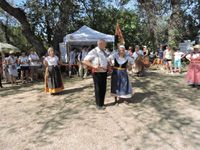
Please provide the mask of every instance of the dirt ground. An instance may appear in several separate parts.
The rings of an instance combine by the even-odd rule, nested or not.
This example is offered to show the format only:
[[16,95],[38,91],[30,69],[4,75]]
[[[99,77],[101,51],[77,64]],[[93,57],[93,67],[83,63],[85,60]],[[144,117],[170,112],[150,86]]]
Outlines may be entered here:
[[133,86],[134,96],[129,100],[129,104],[123,102],[118,106],[113,104],[114,99],[110,95],[110,79],[108,79],[108,89],[105,103],[107,106],[106,110],[102,111],[96,109],[94,101],[93,83],[91,78],[83,80],[75,78],[65,80],[65,90],[62,95],[56,96],[51,96],[43,92],[43,83],[31,84],[24,86],[19,85],[11,88],[9,85],[5,85],[5,88],[0,89],[0,149],[3,150],[196,150],[200,149],[200,92],[195,88],[188,87],[184,80],[184,74],[178,75],[167,75],[161,72],[151,70],[147,72],[145,77],[138,78],[134,76],[130,78]]

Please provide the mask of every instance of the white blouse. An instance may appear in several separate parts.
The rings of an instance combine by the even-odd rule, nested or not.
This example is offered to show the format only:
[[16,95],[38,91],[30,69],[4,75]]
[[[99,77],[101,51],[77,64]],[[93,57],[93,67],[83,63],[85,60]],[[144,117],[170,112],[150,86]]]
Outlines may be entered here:
[[27,56],[23,57],[24,56],[20,56],[19,59],[22,64],[19,65],[22,66],[29,66],[29,60]]
[[189,60],[191,59],[195,59],[199,58],[200,60],[200,53],[195,53],[197,54],[191,54],[193,55],[189,54],[185,57]]
[[44,58],[46,59],[45,60],[48,64],[48,66],[57,66],[58,64],[59,58],[57,56],[51,57],[52,56],[48,56]]
[[130,56],[126,54],[124,58],[122,58],[120,57],[118,52],[117,52],[113,54],[108,57],[108,61],[112,63],[113,66],[114,64],[114,60],[116,59],[119,65],[120,65],[124,64],[128,59],[128,63],[132,65],[134,63],[134,59],[130,57]]
[[[97,47],[96,48],[90,51],[84,59],[85,60],[91,61],[92,65],[94,65],[98,66],[98,65],[103,68],[106,69],[107,69],[108,63],[107,57],[105,52],[104,52]],[[103,72],[102,70],[101,72]]]
[[143,56],[144,54],[142,50],[140,50],[138,51],[133,53],[132,58],[133,56],[134,61],[138,58],[138,54]]
[[[39,57],[36,53],[34,54],[30,54],[29,57],[30,62],[30,66],[40,66],[40,65],[38,61],[39,61]],[[34,61],[33,62],[33,60],[34,60]]]
[[13,57],[9,56],[7,60],[8,61],[10,65],[12,65],[16,64],[16,62],[17,58],[15,57]]

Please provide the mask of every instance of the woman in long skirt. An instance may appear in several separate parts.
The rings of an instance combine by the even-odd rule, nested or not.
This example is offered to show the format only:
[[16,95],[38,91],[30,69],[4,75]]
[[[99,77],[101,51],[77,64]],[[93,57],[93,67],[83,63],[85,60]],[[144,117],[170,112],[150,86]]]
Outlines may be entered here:
[[46,66],[45,79],[45,92],[49,92],[51,95],[55,95],[54,94],[62,92],[64,88],[61,75],[60,69],[58,65],[61,64],[62,64],[59,60],[59,58],[55,55],[54,50],[53,48],[49,48],[48,51],[48,55],[44,60],[44,65]]
[[123,45],[119,46],[119,52],[114,53],[114,54],[109,56],[108,59],[111,64],[112,66],[113,64],[113,71],[111,77],[111,96],[112,94],[115,98],[115,103],[118,103],[118,99],[120,98],[124,98],[124,99],[133,97],[132,96],[132,86],[129,80],[127,70],[129,67],[131,70],[131,66],[134,62],[134,60],[127,54],[126,53],[125,48]]
[[197,88],[200,88],[200,45],[196,45],[195,47],[194,45],[194,50],[190,55],[189,53],[186,57],[190,62],[189,67],[188,65],[188,70],[186,76],[186,80],[189,85],[193,87],[197,86]]

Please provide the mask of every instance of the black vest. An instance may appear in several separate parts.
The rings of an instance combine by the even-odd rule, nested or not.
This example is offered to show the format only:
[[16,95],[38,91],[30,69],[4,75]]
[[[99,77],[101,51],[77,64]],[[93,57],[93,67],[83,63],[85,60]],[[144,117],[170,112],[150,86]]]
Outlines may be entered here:
[[121,68],[126,68],[128,61],[128,60],[124,63],[121,65],[120,66],[118,62],[115,57],[114,62],[114,67]]

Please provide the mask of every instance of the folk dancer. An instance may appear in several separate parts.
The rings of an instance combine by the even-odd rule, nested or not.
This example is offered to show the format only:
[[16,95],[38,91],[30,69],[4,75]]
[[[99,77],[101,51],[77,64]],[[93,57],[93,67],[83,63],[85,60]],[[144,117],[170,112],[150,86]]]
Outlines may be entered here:
[[200,89],[200,45],[195,45],[193,48],[195,49],[190,53],[192,54],[188,54],[186,57],[190,62],[189,67],[188,65],[188,70],[186,76],[186,80],[188,84],[189,85],[193,87],[198,86],[196,87]]
[[55,55],[54,50],[54,49],[50,47],[48,50],[48,55],[44,60],[44,64],[46,68],[45,73],[45,92],[49,92],[52,95],[54,95],[63,91],[64,87],[62,80],[60,69],[58,65],[62,65],[62,64],[59,60],[58,56]]
[[134,62],[133,58],[130,57],[128,53],[126,53],[125,48],[123,45],[119,46],[119,51],[108,57],[109,64],[110,63],[113,67],[113,71],[111,77],[111,96],[112,94],[115,98],[115,103],[118,104],[119,97],[120,98],[124,98],[124,99],[133,97],[132,96],[132,86],[129,80],[127,71],[128,69],[132,69],[132,66]]
[[105,51],[106,44],[105,40],[101,39],[103,40],[99,40],[97,43],[98,46],[90,51],[86,57],[84,59],[83,64],[84,64],[89,67],[92,68],[94,85],[95,92],[95,96],[96,104],[97,108],[101,110],[105,109],[104,103],[106,91],[107,79],[107,73],[108,63]]

